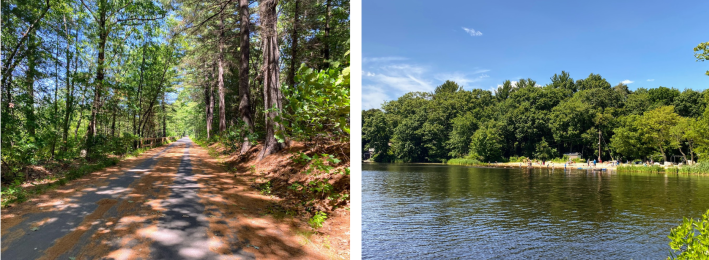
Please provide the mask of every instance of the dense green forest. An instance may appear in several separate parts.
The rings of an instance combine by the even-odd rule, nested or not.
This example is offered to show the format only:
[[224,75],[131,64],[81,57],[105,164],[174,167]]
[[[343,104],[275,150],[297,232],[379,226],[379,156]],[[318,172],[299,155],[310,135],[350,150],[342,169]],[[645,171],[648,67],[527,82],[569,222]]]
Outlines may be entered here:
[[291,141],[324,142],[349,142],[349,0],[239,0],[217,1],[161,0],[157,1],[135,0],[49,0],[43,1],[11,0],[2,2],[2,183],[16,183],[34,178],[33,171],[38,165],[52,171],[78,165],[97,163],[137,151],[141,139],[189,135],[199,140],[225,141],[242,151],[262,142],[261,158],[286,146]]
[[[515,160],[521,156],[537,159],[561,158],[564,153],[579,152],[586,159],[592,159],[632,161],[636,159],[662,161],[672,161],[673,155],[677,162],[709,160],[709,89],[702,92],[689,89],[681,91],[674,88],[660,87],[649,89],[639,88],[631,92],[626,84],[612,85],[600,75],[592,74],[583,79],[574,80],[568,72],[552,75],[550,84],[541,86],[531,79],[521,79],[515,82],[507,80],[493,92],[480,89],[465,90],[455,82],[447,81],[431,92],[410,92],[392,101],[385,102],[380,108],[363,111],[363,152],[374,149],[373,160],[381,162],[445,162],[453,158],[465,158],[487,162]],[[705,44],[697,47],[697,59],[706,61],[708,52]]]

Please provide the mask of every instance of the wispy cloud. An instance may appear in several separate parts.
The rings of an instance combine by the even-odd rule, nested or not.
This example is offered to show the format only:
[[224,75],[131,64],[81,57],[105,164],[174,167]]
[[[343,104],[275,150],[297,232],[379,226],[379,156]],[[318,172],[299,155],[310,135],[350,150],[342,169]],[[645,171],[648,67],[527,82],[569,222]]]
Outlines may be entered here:
[[655,80],[656,79],[647,79],[648,82],[651,82]]
[[482,82],[489,78],[487,69],[475,68],[471,71],[459,72],[444,72],[436,70],[434,67],[414,62],[407,58],[401,57],[382,57],[378,58],[362,58],[369,63],[363,63],[362,80],[362,109],[379,108],[384,101],[394,100],[406,93],[411,92],[431,92],[435,90],[435,87],[441,84],[446,80],[451,80],[469,89],[476,86],[469,86],[478,82]]
[[[448,80],[453,81],[462,86],[468,86],[468,83],[473,83],[482,81],[484,79],[489,77],[488,75],[484,74],[476,76],[471,77],[467,74],[459,72],[455,72],[451,73],[439,73],[434,76],[435,80],[444,81]],[[489,71],[490,70],[479,70],[483,72],[476,72],[471,74],[475,75]]]
[[627,84],[625,85],[630,84],[635,82],[627,79],[623,81],[620,82],[623,84]]
[[401,57],[375,57],[371,58],[364,58],[362,59],[363,63],[370,63],[383,62],[400,61],[407,60],[407,58]]
[[463,27],[462,28],[465,32],[471,36],[481,36],[483,35],[482,32],[474,30],[475,29]]

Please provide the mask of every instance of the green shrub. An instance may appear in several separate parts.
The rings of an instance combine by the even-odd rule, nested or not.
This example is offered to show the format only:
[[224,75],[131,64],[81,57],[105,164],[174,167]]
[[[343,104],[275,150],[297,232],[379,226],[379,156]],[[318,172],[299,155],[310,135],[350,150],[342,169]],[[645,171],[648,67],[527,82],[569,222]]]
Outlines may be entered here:
[[350,67],[341,68],[339,63],[333,62],[329,68],[317,71],[307,67],[303,64],[297,72],[295,81],[299,83],[294,86],[282,86],[283,95],[287,102],[284,102],[283,112],[275,119],[284,126],[285,132],[276,133],[279,142],[285,139],[285,133],[292,139],[308,141],[315,139],[323,139],[337,141],[349,141],[350,90]]
[[707,212],[702,215],[701,219],[697,219],[697,220],[684,218],[682,224],[671,230],[671,234],[667,237],[672,241],[669,244],[671,248],[669,259],[709,259],[709,209]]
[[327,218],[327,214],[321,211],[318,211],[313,217],[308,220],[308,224],[314,229],[317,229],[322,227],[324,222]]

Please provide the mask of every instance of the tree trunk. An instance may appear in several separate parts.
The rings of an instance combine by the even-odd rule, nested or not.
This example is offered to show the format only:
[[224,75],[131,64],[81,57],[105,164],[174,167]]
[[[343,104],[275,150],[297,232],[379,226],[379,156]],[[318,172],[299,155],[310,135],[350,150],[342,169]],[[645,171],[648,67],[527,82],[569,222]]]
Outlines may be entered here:
[[679,145],[679,148],[678,148],[683,157],[684,162],[686,163],[687,161],[687,157],[683,151],[681,145]]
[[99,39],[98,54],[96,78],[95,82],[93,107],[92,108],[91,117],[88,128],[86,145],[87,155],[87,159],[90,159],[93,151],[92,149],[94,140],[93,141],[95,132],[96,134],[97,114],[100,108],[101,93],[104,79],[104,69],[105,46],[107,41],[108,33],[106,26],[106,22],[107,4],[105,0],[100,0],[99,5]]
[[[254,125],[252,117],[249,84],[249,70],[250,48],[250,36],[249,29],[250,25],[249,0],[240,0],[240,9],[239,11],[241,20],[240,37],[240,56],[239,79],[239,94],[240,96],[239,111],[241,118],[246,124],[250,133],[253,132]],[[244,153],[252,147],[247,136],[243,141],[240,153]]]
[[327,12],[326,18],[325,33],[325,39],[324,43],[325,47],[324,51],[325,67],[329,69],[330,63],[330,50],[329,46],[330,38],[330,30],[331,8],[331,0],[327,0],[326,2]]
[[[207,139],[211,139],[211,134],[212,120],[214,101],[213,95],[212,84],[209,79],[208,74],[205,74],[205,101],[206,117]],[[205,68],[208,72],[208,69],[206,65],[205,64]]]
[[116,107],[115,106],[112,112],[111,130],[111,137],[115,137],[115,130],[116,116],[118,108]]
[[262,0],[259,5],[262,21],[262,38],[264,42],[263,55],[264,102],[267,112],[265,112],[266,130],[266,137],[263,148],[258,157],[259,160],[281,149],[284,146],[275,139],[276,132],[282,132],[282,126],[274,120],[280,113],[282,109],[282,95],[280,90],[279,73],[279,51],[277,41],[277,14],[276,10],[277,4],[277,0]]
[[59,64],[59,41],[57,37],[56,44],[56,54],[55,59],[56,57],[55,66],[55,79],[54,102],[54,109],[52,117],[53,127],[54,133],[53,135],[50,156],[51,160],[54,158],[56,145],[59,129],[58,130],[59,125],[58,118],[58,95],[59,75],[58,70]]
[[292,41],[291,48],[292,51],[291,54],[290,68],[288,78],[288,85],[292,87],[295,85],[295,78],[294,80],[295,75],[297,62],[298,36],[298,29],[297,27],[299,23],[299,1],[295,0],[294,5],[294,21],[291,36]]
[[162,132],[162,137],[167,137],[166,132],[166,118],[165,101],[165,92],[163,92],[162,103],[162,113],[163,117],[162,124],[163,131]]
[[[74,98],[74,84],[71,80],[70,73],[70,67],[72,55],[71,55],[69,42],[67,41],[66,57],[67,61],[66,68],[66,89],[67,87],[66,106],[64,120],[62,140],[63,144],[62,151],[67,151],[68,145],[67,141],[68,139],[68,133],[70,125],[70,120],[73,108]],[[69,32],[65,21],[65,27],[68,40],[69,38]],[[75,73],[77,68],[78,60],[78,54],[77,59],[75,63]],[[78,46],[75,40],[75,47],[78,52]],[[78,39],[78,30],[76,36]]]
[[34,110],[34,78],[37,73],[36,66],[36,54],[37,45],[35,31],[32,31],[28,38],[28,66],[26,84],[29,99],[24,110],[26,116],[27,122],[27,130],[30,136],[34,137],[36,133],[35,128],[36,122]]
[[689,151],[692,163],[694,163],[693,141],[691,140],[692,139],[688,140]]
[[224,72],[223,65],[223,44],[224,32],[223,17],[221,17],[219,23],[220,30],[219,28],[218,51],[219,49],[218,58],[218,83],[219,105],[219,131],[222,132],[226,130],[225,104],[224,81],[223,76]]

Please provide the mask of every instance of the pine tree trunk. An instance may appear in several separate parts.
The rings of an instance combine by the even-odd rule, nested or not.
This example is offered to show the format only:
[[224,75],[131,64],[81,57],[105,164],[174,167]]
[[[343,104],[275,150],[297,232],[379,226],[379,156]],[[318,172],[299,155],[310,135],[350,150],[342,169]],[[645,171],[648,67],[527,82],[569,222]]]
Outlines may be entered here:
[[[250,25],[249,0],[239,0],[240,9],[239,12],[241,20],[240,37],[240,56],[239,79],[239,94],[240,96],[239,111],[241,118],[247,125],[249,132],[253,132],[254,125],[252,117],[249,84],[249,70],[250,48],[250,34],[249,29]],[[243,140],[240,152],[243,153],[247,152],[251,147],[251,142],[247,137]]]
[[291,48],[292,51],[291,54],[290,68],[288,78],[288,85],[292,87],[295,85],[295,75],[297,62],[298,38],[299,11],[299,1],[295,0],[294,5],[294,21],[291,36],[292,41]]
[[331,8],[331,0],[327,0],[326,3],[327,13],[326,17],[325,34],[325,45],[324,54],[325,64],[325,68],[329,68],[330,64],[330,47],[329,49],[330,43],[330,30]]
[[277,0],[262,0],[259,5],[262,19],[262,38],[264,42],[263,55],[264,63],[263,61],[264,97],[265,109],[269,111],[265,113],[266,129],[266,138],[264,142],[264,146],[258,157],[259,160],[277,151],[284,146],[278,142],[275,137],[276,132],[282,132],[282,126],[274,120],[280,113],[282,109],[282,95],[280,90],[279,73],[279,51],[277,43],[277,14],[276,12]]
[[207,135],[207,139],[211,139],[211,131],[213,116],[214,99],[213,94],[213,86],[208,77],[206,75],[205,77],[206,82],[205,89],[205,96],[206,102],[205,106],[206,110],[206,117]]
[[219,52],[218,57],[218,77],[219,111],[219,131],[222,132],[226,130],[225,104],[224,81],[223,76],[224,72],[223,65],[223,43],[224,33],[223,16],[219,22],[220,32],[219,30],[218,48]]

